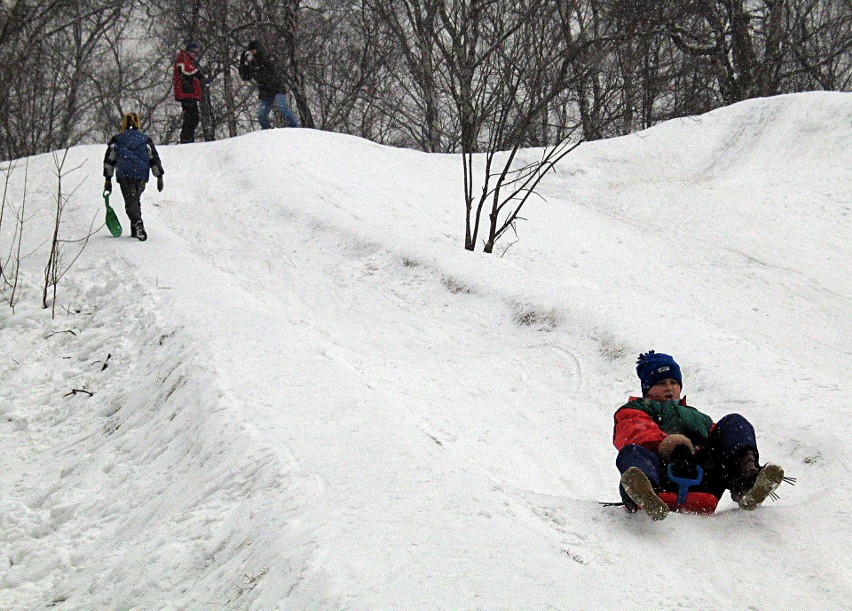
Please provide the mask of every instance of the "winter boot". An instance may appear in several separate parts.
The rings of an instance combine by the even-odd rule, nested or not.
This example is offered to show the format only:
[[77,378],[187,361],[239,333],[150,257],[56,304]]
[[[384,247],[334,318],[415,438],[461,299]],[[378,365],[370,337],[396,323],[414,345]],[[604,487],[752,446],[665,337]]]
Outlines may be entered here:
[[142,220],[138,220],[133,226],[131,235],[141,241],[145,241],[147,239],[147,235]]
[[733,467],[733,476],[730,487],[731,496],[734,501],[738,502],[746,492],[750,490],[754,484],[760,471],[759,465],[757,461],[756,452],[752,450],[748,450],[736,461]]
[[768,497],[773,494],[784,479],[784,471],[781,466],[770,463],[761,468],[751,487],[743,493],[735,496],[732,490],[732,497],[738,504],[741,508],[749,510],[755,509]]
[[655,521],[664,520],[670,511],[668,505],[657,496],[649,479],[641,470],[636,467],[629,467],[622,475],[621,480],[621,484],[628,496]]

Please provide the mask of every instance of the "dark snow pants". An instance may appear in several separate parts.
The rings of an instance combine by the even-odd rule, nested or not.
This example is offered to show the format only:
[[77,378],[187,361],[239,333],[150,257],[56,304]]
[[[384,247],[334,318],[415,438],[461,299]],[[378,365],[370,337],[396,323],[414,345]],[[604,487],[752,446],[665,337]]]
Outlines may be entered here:
[[[706,443],[696,452],[696,462],[704,471],[704,476],[700,484],[690,488],[690,492],[707,492],[719,499],[732,484],[737,474],[736,462],[747,450],[753,450],[757,455],[757,448],[754,427],[740,414],[731,414],[722,418],[715,426],[711,432]],[[616,465],[621,474],[631,467],[637,467],[647,476],[657,491],[678,491],[677,485],[669,481],[666,475],[666,466],[659,455],[655,452],[638,445],[626,445],[620,452],[616,460]],[[621,497],[628,506],[635,505],[620,486]]]
[[182,128],[180,134],[180,143],[195,143],[195,132],[200,120],[199,107],[198,101],[194,100],[181,100],[182,110]]
[[122,178],[119,182],[125,204],[125,210],[133,230],[137,222],[142,220],[141,213],[141,195],[147,185],[144,181],[127,178]]

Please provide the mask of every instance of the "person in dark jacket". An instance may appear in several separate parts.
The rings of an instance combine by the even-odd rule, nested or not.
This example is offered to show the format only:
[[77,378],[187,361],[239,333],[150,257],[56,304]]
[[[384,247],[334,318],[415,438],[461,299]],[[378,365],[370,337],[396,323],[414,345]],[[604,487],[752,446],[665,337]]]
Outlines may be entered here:
[[626,508],[632,512],[642,509],[654,520],[663,520],[671,510],[695,513],[713,513],[725,490],[730,490],[732,499],[745,509],[754,509],[773,493],[784,479],[784,470],[776,464],[758,465],[759,454],[753,426],[740,414],[730,414],[715,423],[707,415],[688,405],[681,395],[683,382],[680,368],[672,356],[652,351],[638,356],[637,373],[641,381],[642,398],[633,397],[615,412],[613,443],[619,451],[616,464],[621,474],[620,492]]
[[180,50],[176,58],[173,73],[173,80],[174,98],[181,103],[183,116],[182,127],[180,135],[180,143],[193,143],[195,139],[195,131],[200,120],[199,105],[201,98],[201,82],[202,72],[195,62],[200,47],[196,42],[189,42],[184,49]]
[[163,189],[163,169],[159,156],[151,139],[140,130],[139,118],[136,113],[126,113],[122,119],[122,131],[110,139],[104,159],[105,192],[112,193],[112,177],[114,172],[121,189],[125,204],[125,208],[131,227],[131,236],[143,241],[147,238],[141,214],[141,195],[149,179],[149,169],[157,179],[157,188],[160,193]]
[[280,72],[280,65],[275,55],[267,51],[259,41],[251,41],[241,56],[238,70],[241,77],[244,81],[254,80],[257,84],[260,103],[257,117],[262,129],[270,129],[269,114],[274,104],[289,127],[300,127],[299,122],[287,104],[283,77]]

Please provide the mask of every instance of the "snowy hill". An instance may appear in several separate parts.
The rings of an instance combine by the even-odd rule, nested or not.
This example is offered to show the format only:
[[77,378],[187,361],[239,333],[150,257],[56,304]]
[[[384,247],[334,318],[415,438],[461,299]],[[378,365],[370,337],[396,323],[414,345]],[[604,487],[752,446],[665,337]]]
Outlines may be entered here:
[[[56,180],[52,155],[30,158],[20,297],[15,313],[0,306],[0,608],[409,609],[846,608],[851,587],[847,498],[852,317],[850,204],[852,200],[852,94],[813,93],[754,100],[617,139],[584,144],[558,166],[524,213],[517,242],[502,256],[465,252],[460,158],[383,147],[357,138],[306,130],[276,130],[213,143],[162,147],[166,190],[142,195],[148,242],[112,237],[102,228],[59,285],[57,317],[39,307]],[[598,503],[618,499],[611,415],[637,387],[635,355],[650,348],[673,354],[682,366],[689,402],[716,418],[739,411],[756,425],[762,459],[781,463],[799,483],[754,512],[739,511],[726,495],[712,518],[675,514],[661,524]],[[82,235],[102,211],[101,146],[83,146],[69,152],[68,188],[79,184],[66,213],[69,238]],[[12,172],[7,201],[22,201],[24,160]],[[6,215],[0,236],[4,260],[10,250],[11,224]],[[127,225],[117,191],[112,202]]]

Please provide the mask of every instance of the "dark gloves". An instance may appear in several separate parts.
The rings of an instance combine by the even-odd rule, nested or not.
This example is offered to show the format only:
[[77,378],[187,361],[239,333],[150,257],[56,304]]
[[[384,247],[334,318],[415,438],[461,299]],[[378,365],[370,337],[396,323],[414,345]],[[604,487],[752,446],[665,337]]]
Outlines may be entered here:
[[692,478],[697,477],[696,463],[693,444],[686,436],[679,434],[672,434],[663,439],[659,447],[658,452],[665,462],[671,466],[673,474],[679,477],[688,478]]
[[671,454],[669,461],[672,474],[679,478],[690,479],[694,479],[699,477],[696,463],[695,456],[688,446],[684,445],[679,445],[674,448]]
[[158,192],[162,192],[162,191],[164,187],[163,179],[162,175],[161,175],[157,177],[157,188]]
[[112,184],[110,176],[105,178],[104,188],[104,192],[108,194],[111,193],[112,189]]
[[253,55],[247,51],[244,51],[241,56],[238,68],[238,73],[243,81],[248,81],[253,78],[255,71],[255,59]]
[[694,447],[689,438],[681,434],[669,434],[659,443],[658,453],[663,459],[666,462],[670,462],[675,448],[684,447],[690,454],[694,454]]

